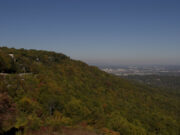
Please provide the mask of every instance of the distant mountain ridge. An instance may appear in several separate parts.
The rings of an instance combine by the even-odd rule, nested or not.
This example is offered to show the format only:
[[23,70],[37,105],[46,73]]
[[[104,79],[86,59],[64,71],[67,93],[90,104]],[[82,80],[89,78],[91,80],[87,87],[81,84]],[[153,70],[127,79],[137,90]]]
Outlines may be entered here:
[[169,135],[178,135],[180,132],[180,117],[179,119],[180,110],[179,95],[172,93],[163,91],[157,88],[152,88],[142,84],[136,83],[130,81],[107,73],[93,66],[90,66],[80,61],[73,60],[65,55],[60,53],[44,51],[19,49],[0,47],[0,98],[0,112],[0,133],[4,133],[15,127],[21,133],[23,128],[23,134],[44,134],[48,132],[51,134],[60,134],[65,126],[73,128],[77,126],[87,130],[90,130],[99,134],[109,134],[111,133],[123,135],[154,135],[158,134]]

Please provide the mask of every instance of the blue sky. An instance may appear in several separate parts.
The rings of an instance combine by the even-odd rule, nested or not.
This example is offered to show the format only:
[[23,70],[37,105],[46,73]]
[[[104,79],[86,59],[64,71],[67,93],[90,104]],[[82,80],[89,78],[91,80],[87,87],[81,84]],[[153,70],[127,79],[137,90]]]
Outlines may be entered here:
[[0,0],[0,46],[5,46],[18,48],[39,49],[49,50],[63,53],[74,59],[82,60],[90,64],[106,64],[110,65],[135,64],[180,64],[180,0]]

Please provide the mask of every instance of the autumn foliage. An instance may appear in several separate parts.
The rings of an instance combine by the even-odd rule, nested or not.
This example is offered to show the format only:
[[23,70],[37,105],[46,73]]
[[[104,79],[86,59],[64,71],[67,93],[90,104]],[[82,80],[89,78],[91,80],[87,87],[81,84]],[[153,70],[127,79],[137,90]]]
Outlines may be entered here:
[[74,132],[75,133],[91,135],[95,134],[114,135],[154,135],[158,134],[167,135],[179,135],[180,131],[180,116],[179,118],[180,109],[179,94],[172,93],[159,88],[151,87],[124,79],[104,72],[93,66],[89,66],[83,62],[73,60],[63,54],[59,53],[43,51],[19,49],[1,47],[0,50],[0,132],[5,132],[14,127],[18,129],[23,127],[25,135],[53,134],[56,135],[63,133],[68,135]]

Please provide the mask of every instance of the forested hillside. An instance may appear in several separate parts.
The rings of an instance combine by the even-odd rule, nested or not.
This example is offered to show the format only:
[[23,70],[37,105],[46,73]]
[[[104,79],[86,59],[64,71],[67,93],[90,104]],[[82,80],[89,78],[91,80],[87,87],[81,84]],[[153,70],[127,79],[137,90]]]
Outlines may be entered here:
[[141,84],[132,82],[104,72],[100,70],[96,67],[90,66],[80,61],[73,60],[63,54],[52,52],[9,48],[1,47],[0,50],[0,133],[2,134],[12,130],[17,130],[17,134],[32,135],[47,134],[61,135],[64,129],[69,128],[71,130],[78,127],[93,133],[110,135],[114,134],[127,135],[180,135],[180,99],[179,95],[153,87],[154,88]]
[[148,85],[152,87],[159,87],[159,88],[173,92],[177,94],[180,94],[180,76],[178,75],[176,75],[176,76],[172,74],[172,75],[170,74],[168,75],[143,75],[145,76],[134,75],[124,76],[124,78],[129,78],[127,79],[138,81],[140,83],[142,83]]

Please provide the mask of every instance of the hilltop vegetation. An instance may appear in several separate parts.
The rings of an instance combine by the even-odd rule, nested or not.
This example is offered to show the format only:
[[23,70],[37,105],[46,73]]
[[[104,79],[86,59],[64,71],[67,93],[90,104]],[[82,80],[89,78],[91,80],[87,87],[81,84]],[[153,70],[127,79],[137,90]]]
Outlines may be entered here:
[[145,85],[132,82],[104,72],[100,70],[96,67],[90,66],[80,61],[73,60],[63,54],[53,52],[19,49],[19,50],[11,48],[1,47],[0,51],[0,132],[2,133],[14,128],[24,132],[25,135],[45,133],[49,132],[51,134],[61,134],[61,133],[65,127],[79,127],[96,132],[100,134],[116,134],[120,133],[120,135],[178,135],[180,132],[180,117],[179,119],[180,110],[179,95],[167,91],[163,91],[158,88],[152,88]]

